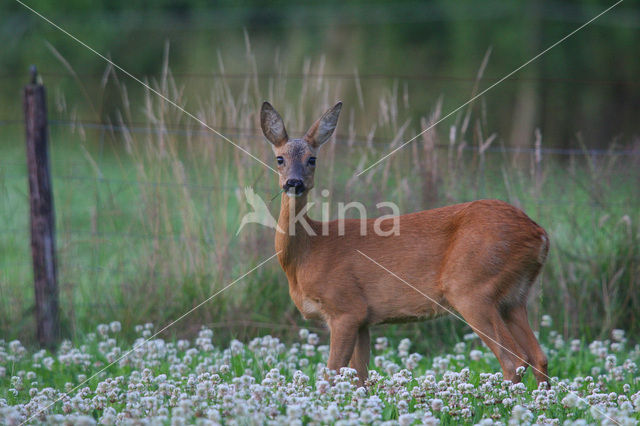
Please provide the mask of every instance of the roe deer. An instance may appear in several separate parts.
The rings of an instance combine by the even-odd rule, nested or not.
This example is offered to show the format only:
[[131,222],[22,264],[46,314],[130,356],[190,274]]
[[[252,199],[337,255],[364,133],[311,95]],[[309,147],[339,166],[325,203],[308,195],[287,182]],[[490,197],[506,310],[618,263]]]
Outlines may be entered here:
[[[517,367],[531,365],[538,383],[547,380],[547,360],[528,322],[526,304],[529,291],[547,256],[549,243],[546,232],[519,209],[499,200],[481,200],[399,216],[399,233],[375,233],[374,220],[366,220],[366,235],[362,235],[360,219],[341,219],[327,223],[310,220],[303,211],[313,182],[318,148],[329,139],[335,129],[342,104],[338,103],[323,114],[300,139],[289,139],[281,115],[267,102],[263,102],[260,116],[263,133],[273,147],[279,173],[279,184],[283,191],[275,243],[280,263],[287,276],[291,298],[304,317],[323,319],[330,329],[330,351],[328,367],[337,371],[348,364],[357,371],[361,386],[365,384],[370,355],[369,325],[427,319],[455,310],[462,316],[499,359],[505,380],[518,381]],[[380,269],[372,260],[397,274],[393,275]]]

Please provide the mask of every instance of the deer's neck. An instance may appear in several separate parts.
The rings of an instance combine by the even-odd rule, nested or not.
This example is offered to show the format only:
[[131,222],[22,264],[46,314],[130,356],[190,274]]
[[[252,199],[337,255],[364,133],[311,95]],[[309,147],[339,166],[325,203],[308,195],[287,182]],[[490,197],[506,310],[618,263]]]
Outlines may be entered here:
[[307,198],[306,194],[300,197],[290,197],[283,193],[281,203],[281,208],[278,223],[278,230],[276,231],[275,244],[276,251],[280,252],[278,257],[282,266],[287,274],[294,271],[296,267],[302,260],[308,252],[310,245],[310,236],[308,230],[304,228],[301,221],[294,219],[300,217],[309,224],[313,223],[305,213],[299,216],[300,212],[304,209],[307,203]]

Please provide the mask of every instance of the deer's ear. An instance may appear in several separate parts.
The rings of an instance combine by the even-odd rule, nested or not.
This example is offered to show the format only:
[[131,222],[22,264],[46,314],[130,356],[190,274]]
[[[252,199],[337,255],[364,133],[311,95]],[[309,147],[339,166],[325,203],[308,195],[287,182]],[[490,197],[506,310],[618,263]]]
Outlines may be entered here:
[[261,126],[264,135],[274,146],[279,147],[286,143],[288,139],[288,136],[282,119],[278,113],[269,102],[265,101],[262,105],[260,114]]
[[328,140],[333,133],[337,125],[338,118],[342,107],[342,102],[338,102],[337,104],[325,112],[311,127],[305,134],[304,138],[309,144],[315,148],[318,147]]

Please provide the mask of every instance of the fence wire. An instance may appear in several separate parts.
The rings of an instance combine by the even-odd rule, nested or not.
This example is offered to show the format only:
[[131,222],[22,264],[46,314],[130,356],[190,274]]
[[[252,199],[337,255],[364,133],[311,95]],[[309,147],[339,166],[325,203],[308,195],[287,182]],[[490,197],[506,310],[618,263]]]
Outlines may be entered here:
[[[476,75],[464,76],[457,76],[433,74],[423,74],[357,73],[316,73],[312,72],[304,73],[299,72],[285,73],[270,72],[248,73],[239,72],[235,73],[205,72],[170,72],[171,77],[181,79],[182,81],[216,79],[242,80],[247,79],[272,79],[276,78],[289,79],[316,79],[320,78],[334,80],[388,80],[411,81],[458,82],[474,83],[479,82],[492,83],[498,81],[502,77],[483,76],[479,79]],[[640,86],[640,81],[623,79],[601,78],[535,76],[514,76],[504,81],[516,83],[524,81],[531,82],[573,84],[587,85]],[[104,73],[78,73],[71,75],[66,72],[45,72],[38,73],[44,78],[61,79],[89,79],[100,80],[104,78]],[[5,73],[0,75],[0,79],[9,80],[24,81],[24,74],[15,74]],[[161,77],[160,75],[149,75],[148,78]]]

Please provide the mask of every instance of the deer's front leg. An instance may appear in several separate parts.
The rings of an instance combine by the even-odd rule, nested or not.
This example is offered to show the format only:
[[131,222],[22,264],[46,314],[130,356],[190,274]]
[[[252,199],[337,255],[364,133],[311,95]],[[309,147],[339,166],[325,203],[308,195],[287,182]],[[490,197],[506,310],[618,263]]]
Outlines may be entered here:
[[368,376],[368,371],[370,356],[370,337],[368,325],[362,325],[358,331],[357,342],[349,365],[357,371],[359,380],[359,386],[365,386],[365,381]]
[[344,315],[329,321],[330,333],[330,350],[328,364],[328,368],[339,373],[340,368],[347,366],[352,356],[358,335],[358,330],[360,327],[360,321],[356,318]]

